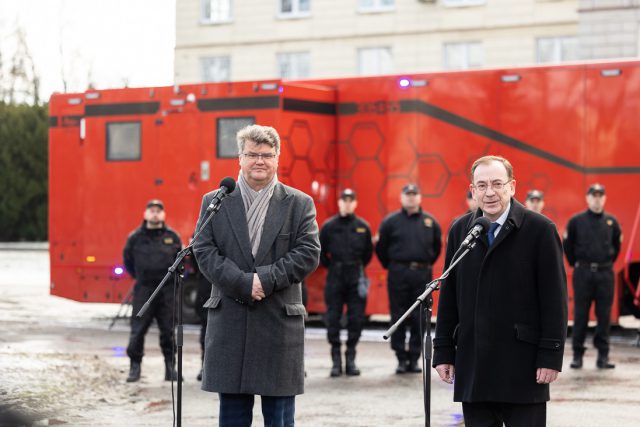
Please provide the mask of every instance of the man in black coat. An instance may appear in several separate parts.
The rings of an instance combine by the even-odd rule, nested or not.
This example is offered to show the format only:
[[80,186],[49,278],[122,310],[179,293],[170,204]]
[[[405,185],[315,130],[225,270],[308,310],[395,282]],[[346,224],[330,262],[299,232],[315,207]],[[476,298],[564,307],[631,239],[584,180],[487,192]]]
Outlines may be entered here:
[[595,310],[597,321],[593,342],[598,351],[596,366],[601,369],[611,369],[616,366],[609,361],[609,335],[611,311],[614,294],[614,279],[613,264],[619,255],[622,236],[620,225],[614,216],[604,211],[606,198],[604,185],[595,183],[588,188],[586,198],[588,209],[572,217],[568,224],[564,238],[563,246],[569,264],[574,267],[573,281],[574,297],[574,324],[572,337],[573,357],[571,368],[578,369],[582,367],[585,341],[591,304],[595,301]]
[[174,357],[173,310],[174,305],[173,286],[164,286],[142,318],[138,318],[136,315],[152,294],[174,261],[177,254],[181,249],[182,245],[179,235],[165,224],[164,203],[156,198],[147,203],[143,224],[129,235],[123,253],[125,269],[136,281],[133,294],[133,314],[131,320],[131,330],[127,353],[130,359],[130,371],[126,382],[134,382],[140,379],[145,337],[154,317],[160,331],[160,345],[165,361],[165,380],[177,380]]
[[527,209],[514,199],[515,183],[512,166],[506,159],[496,156],[486,156],[476,160],[471,169],[471,189],[480,209],[464,216],[454,223],[449,234],[445,264],[449,265],[476,218],[483,216],[493,222],[487,234],[478,239],[476,246],[457,265],[443,284],[439,300],[434,348],[433,365],[443,381],[454,384],[454,401],[461,401],[466,426],[544,426],[546,422],[546,403],[549,399],[549,384],[555,380],[561,370],[567,323],[567,295],[561,243],[555,226],[548,218]]

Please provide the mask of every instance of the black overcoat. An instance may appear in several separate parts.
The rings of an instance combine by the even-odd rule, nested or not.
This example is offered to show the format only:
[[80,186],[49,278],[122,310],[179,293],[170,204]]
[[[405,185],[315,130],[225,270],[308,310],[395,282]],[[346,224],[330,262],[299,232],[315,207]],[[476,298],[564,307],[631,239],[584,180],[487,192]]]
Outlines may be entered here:
[[[455,365],[454,400],[465,402],[492,402],[533,403],[549,401],[549,385],[536,384],[536,368],[548,368],[561,371],[564,346],[567,328],[567,290],[561,243],[556,227],[547,217],[528,210],[512,198],[508,217],[492,246],[488,245],[486,234],[481,237],[476,246],[454,269],[442,286],[438,307],[433,362],[434,367],[440,364],[451,364]],[[479,210],[465,215],[454,223],[449,233],[445,265],[449,265],[455,252],[475,220],[483,212]]]
[[[289,396],[303,393],[304,373],[304,321],[305,309],[302,303],[301,281],[318,266],[320,249],[314,204],[310,196],[278,182],[269,204],[258,251],[254,259],[252,254],[244,205],[239,186],[224,200],[220,210],[196,241],[194,251],[200,270],[213,285],[211,295],[205,306],[208,310],[208,320],[205,340],[205,355],[203,367],[202,389],[211,392],[255,394],[269,396]],[[263,300],[254,302],[251,297],[253,272],[258,274],[266,296]],[[204,196],[198,225],[202,223],[213,193]]]

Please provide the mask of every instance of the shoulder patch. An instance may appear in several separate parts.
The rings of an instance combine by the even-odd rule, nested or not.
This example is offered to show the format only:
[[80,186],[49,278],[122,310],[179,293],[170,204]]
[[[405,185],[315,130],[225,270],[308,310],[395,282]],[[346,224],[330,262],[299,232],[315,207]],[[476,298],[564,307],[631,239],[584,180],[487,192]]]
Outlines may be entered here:
[[173,237],[165,237],[163,240],[164,244],[169,245],[173,244],[174,242],[174,241]]
[[364,227],[357,227],[356,230],[357,233],[364,233],[366,232],[366,228]]
[[428,227],[432,227],[433,225],[433,220],[430,218],[425,218],[424,221],[425,226]]
[[609,226],[613,226],[613,220],[610,218],[606,220],[607,225]]

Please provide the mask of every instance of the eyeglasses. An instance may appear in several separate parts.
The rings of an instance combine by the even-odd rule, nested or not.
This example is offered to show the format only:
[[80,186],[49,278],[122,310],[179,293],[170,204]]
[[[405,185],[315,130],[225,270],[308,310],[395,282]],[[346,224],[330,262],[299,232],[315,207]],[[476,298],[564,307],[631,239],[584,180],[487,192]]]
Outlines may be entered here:
[[477,191],[482,193],[487,191],[490,186],[494,191],[498,192],[502,190],[506,185],[512,181],[513,180],[509,180],[505,182],[498,181],[494,181],[490,183],[486,183],[482,182],[472,186],[477,190]]
[[272,153],[241,153],[243,154],[241,155],[250,160],[255,161],[259,159],[266,161],[272,160],[276,158],[277,156],[276,154]]

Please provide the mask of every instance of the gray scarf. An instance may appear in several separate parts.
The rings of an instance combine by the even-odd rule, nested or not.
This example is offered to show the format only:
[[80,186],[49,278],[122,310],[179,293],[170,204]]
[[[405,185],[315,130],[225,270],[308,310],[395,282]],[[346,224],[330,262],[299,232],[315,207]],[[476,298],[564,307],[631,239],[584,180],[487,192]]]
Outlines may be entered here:
[[277,175],[275,175],[271,182],[260,191],[256,191],[251,188],[244,178],[241,171],[237,182],[239,186],[242,197],[244,203],[250,240],[253,256],[256,256],[260,243],[267,211],[272,196],[277,182],[278,182]]

